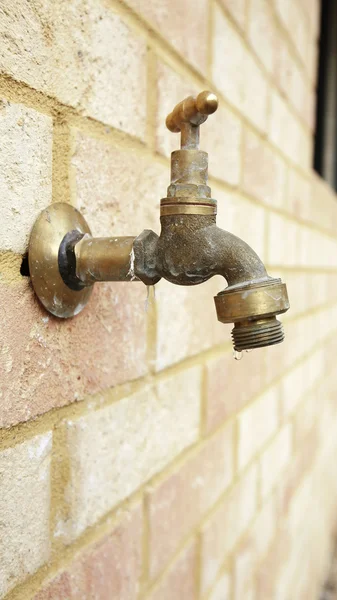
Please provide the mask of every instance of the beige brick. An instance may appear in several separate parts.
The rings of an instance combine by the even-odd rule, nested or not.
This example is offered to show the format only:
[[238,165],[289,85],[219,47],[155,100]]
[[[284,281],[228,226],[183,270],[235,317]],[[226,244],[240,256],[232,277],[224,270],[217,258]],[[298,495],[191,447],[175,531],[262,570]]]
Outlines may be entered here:
[[300,242],[299,235],[300,228],[296,222],[285,218],[281,215],[270,213],[268,217],[268,256],[267,260],[269,265],[287,265],[291,266],[301,264],[299,243]]
[[230,600],[231,596],[231,578],[230,574],[226,573],[221,576],[219,580],[216,584],[209,597],[209,600]]
[[301,448],[304,444],[317,423],[317,404],[318,404],[321,392],[320,386],[319,386],[307,394],[303,403],[298,409],[295,414],[294,424],[295,434],[295,444],[297,448]]
[[0,504],[1,526],[0,549],[1,562],[0,569],[0,598],[4,597],[10,590],[33,573],[48,560],[50,551],[49,536],[50,482],[51,432],[49,432],[35,437],[12,448],[4,450],[0,453]]
[[249,194],[256,197],[259,200],[271,206],[283,209],[286,198],[285,190],[287,173],[285,162],[271,149],[265,143],[262,139],[252,132],[247,129],[245,135],[243,166],[243,189]]
[[207,396],[206,415],[207,431],[217,428],[225,419],[238,411],[261,391],[265,385],[264,352],[257,350],[253,352],[245,355],[241,361],[235,361],[231,350],[219,358],[213,359],[208,361],[206,366],[207,370],[207,386],[206,390]]
[[[207,123],[202,124],[200,138],[200,148],[209,153],[209,174],[232,185],[238,185],[240,174],[240,150],[242,129],[240,120],[220,101],[220,105],[216,114],[208,119]],[[180,134],[169,132],[165,124],[166,117],[172,110],[174,106],[184,98],[191,95],[196,95],[201,89],[172,71],[165,63],[159,63],[157,69],[157,84],[158,96],[156,120],[156,147],[158,151],[166,156],[170,156],[170,153],[180,147]]]
[[213,583],[222,564],[248,526],[256,511],[257,505],[257,470],[254,465],[240,480],[230,492],[215,513],[205,525],[202,531],[201,538],[202,547],[201,548],[201,583],[202,591],[205,592]]
[[139,152],[130,145],[126,149],[77,133],[76,138],[76,145],[72,161],[76,185],[76,203],[77,207],[87,219],[94,235],[98,236],[125,235],[138,235],[145,229],[160,230],[159,211],[160,198],[165,196],[169,177],[169,169],[162,166]]
[[[166,64],[157,59],[156,76],[157,97],[156,110],[156,148],[159,153],[169,157],[171,152],[180,147],[180,134],[170,132],[167,128],[165,122],[168,115],[173,109],[175,105],[186,97],[191,95],[195,95],[200,91],[194,82],[188,80],[175,72]],[[201,144],[203,143],[204,124],[201,129]]]
[[272,92],[269,132],[269,138],[290,160],[304,168],[311,167],[312,151],[312,138],[301,124],[299,118],[295,117],[284,100],[277,91]]
[[306,387],[307,367],[307,361],[301,363],[284,376],[281,383],[282,389],[282,414],[285,419],[289,414],[293,413],[297,405],[303,397]]
[[318,428],[313,428],[303,441],[300,447],[292,459],[291,463],[282,477],[276,489],[276,504],[279,517],[279,520],[283,519],[285,514],[288,512],[292,499],[303,479],[308,469],[312,467],[317,454],[319,442],[319,437]]
[[197,580],[196,576],[197,570],[197,551],[196,544],[192,542],[181,554],[171,567],[160,584],[156,587],[155,591],[148,596],[148,600],[171,600],[174,598],[182,598],[185,600],[194,600],[197,596]]
[[146,111],[146,50],[145,41],[137,37],[114,11],[102,1],[88,0],[45,2],[33,7],[28,0],[20,0],[13,9],[10,0],[4,0],[0,22],[1,50],[1,70],[34,88],[56,98],[63,103],[73,107],[85,114],[138,137],[144,138]]
[[243,468],[264,445],[267,441],[277,430],[279,422],[279,409],[280,389],[278,385],[271,388],[241,412],[238,418],[239,433],[238,458],[239,468]]
[[[192,3],[188,0],[183,0],[173,4],[168,0],[150,0],[145,3],[141,0],[127,0],[127,4],[159,30],[160,34],[189,62],[199,71],[205,72],[207,65],[207,28],[205,24],[207,20],[207,4],[206,0],[200,0],[196,3]],[[193,33],[191,36],[191,25],[193,28]]]
[[142,547],[142,510],[140,504],[121,517],[119,523],[113,528],[112,532],[80,553],[64,572],[58,575],[38,593],[34,596],[34,600],[80,600],[85,598],[100,599],[137,600],[140,586]]
[[221,0],[224,7],[228,10],[231,15],[242,29],[245,29],[246,21],[246,14],[247,0]]
[[319,50],[319,46],[317,41],[313,44],[309,44],[308,56],[307,67],[308,74],[310,79],[314,86],[316,86],[318,78],[318,70]]
[[266,81],[260,69],[244,45],[243,41],[221,10],[216,8],[214,18],[213,55],[212,77],[217,87],[230,102],[260,129],[265,130],[266,126],[267,102],[268,91]]
[[[3,325],[2,330],[0,362],[1,384],[0,426],[6,426],[30,419],[53,408],[81,400],[87,395],[100,392],[111,386],[143,376],[147,371],[146,340],[146,287],[140,283],[98,284],[95,288],[89,304],[75,319],[64,320],[51,317],[41,308],[26,276],[19,283],[0,284],[0,314]],[[121,341],[118,352],[112,341],[112,335]]]
[[72,520],[68,523],[59,522],[55,535],[64,535],[69,538],[77,536],[115,506],[119,502],[131,494],[154,474],[158,472],[183,450],[197,439],[199,427],[200,409],[200,369],[193,368],[159,383],[156,389],[149,387],[128,397],[122,399],[107,407],[74,421],[66,422],[68,445],[70,456],[70,480],[66,495]]
[[275,67],[274,74],[277,84],[281,89],[295,109],[301,119],[307,121],[307,117],[310,93],[306,83],[305,73],[295,58],[286,39],[280,33],[277,45]]
[[299,172],[294,169],[289,169],[288,178],[288,183],[285,207],[295,216],[303,219],[307,219],[308,213],[308,206],[310,205],[311,181],[299,174]]
[[242,125],[240,120],[220,102],[219,109],[215,115],[210,117],[207,122],[201,129],[201,140],[200,147],[209,153],[209,175],[235,186],[239,183],[241,171],[241,149]]
[[308,58],[309,40],[309,20],[307,16],[304,12],[299,6],[297,2],[290,2],[290,22],[289,33],[300,57],[305,67]]
[[286,417],[294,412],[299,402],[306,397],[307,392],[317,383],[324,373],[325,366],[323,349],[319,348],[318,350],[302,362],[283,378],[282,383],[282,407],[283,415]]
[[30,232],[36,218],[41,210],[49,204],[51,199],[52,122],[51,118],[21,104],[13,104],[4,100],[0,100],[0,135],[2,140],[0,154],[0,192],[2,200],[0,231],[1,240],[0,244],[1,250],[11,250],[22,254],[26,251]]
[[254,587],[254,581],[258,565],[268,550],[276,531],[277,522],[276,503],[274,497],[263,506],[258,514],[251,528],[240,545],[235,555],[234,562],[235,584],[235,591],[234,596],[235,600],[241,600],[241,598],[251,597]]
[[244,77],[241,88],[242,92],[242,111],[245,117],[255,125],[259,129],[264,132],[267,130],[268,107],[269,89],[267,81],[260,67],[259,67],[252,54],[245,50],[243,57],[243,63],[238,67],[242,70]]
[[149,490],[148,501],[149,526],[150,568],[150,576],[155,576],[163,567],[177,548],[184,537],[193,530],[203,515],[214,503],[227,488],[231,482],[233,474],[232,464],[233,460],[233,428],[231,425],[207,442],[201,449],[184,464],[166,479]]
[[290,461],[292,450],[292,428],[290,425],[286,425],[278,434],[277,436],[265,451],[261,457],[261,487],[262,495],[265,496],[270,491],[277,481],[281,474]]
[[275,25],[269,0],[250,0],[249,9],[249,14],[248,35],[250,43],[261,61],[269,72],[272,73],[275,64],[276,36]]
[[195,286],[176,286],[162,279],[156,286],[156,306],[157,328],[156,361],[156,368],[160,370],[168,366],[207,349],[217,344],[229,342],[232,325],[224,325],[217,320],[214,302],[214,296],[225,287],[225,279],[216,277],[201,285]]
[[263,600],[266,598],[276,598],[279,591],[279,597],[285,600],[283,585],[283,581],[281,579],[282,571],[290,564],[289,559],[291,551],[291,539],[288,532],[284,526],[280,531],[266,558],[262,563],[258,571],[257,582],[257,600]]
[[306,64],[309,40],[309,20],[306,14],[300,7],[297,2],[290,0],[275,0],[275,6],[280,19],[284,26],[288,31],[288,33],[298,53],[298,55],[302,60],[304,64]]
[[218,226],[230,232],[239,237],[249,244],[262,259],[264,259],[265,249],[264,235],[266,220],[266,214],[264,208],[251,201],[246,199],[243,195],[220,191],[215,188],[212,193],[218,198],[218,211],[217,222]]

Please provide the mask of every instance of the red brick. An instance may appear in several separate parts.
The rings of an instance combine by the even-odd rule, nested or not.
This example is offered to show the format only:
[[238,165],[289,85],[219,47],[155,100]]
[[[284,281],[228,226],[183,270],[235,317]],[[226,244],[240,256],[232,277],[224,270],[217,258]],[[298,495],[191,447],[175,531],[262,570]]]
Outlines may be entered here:
[[150,570],[151,576],[155,576],[163,567],[178,546],[180,542],[193,528],[205,513],[226,489],[232,480],[233,442],[233,430],[232,426],[217,434],[203,448],[178,470],[173,473],[170,477],[149,490],[148,497],[150,560]]
[[184,600],[195,600],[197,596],[197,590],[196,586],[197,580],[197,550],[194,542],[184,550],[161,582],[149,596],[146,600],[169,600],[180,598]]
[[45,586],[42,590],[35,595],[33,600],[63,600],[72,598],[71,581],[68,573],[64,572],[54,578],[49,585]]
[[241,479],[230,492],[203,528],[201,536],[202,549],[201,554],[202,565],[201,570],[201,584],[203,593],[206,592],[216,579],[218,572],[228,555],[234,548],[240,537],[245,531],[253,517],[257,508],[257,470],[254,465]]
[[138,506],[128,513],[110,534],[92,546],[75,559],[70,566],[37,594],[33,600],[81,600],[85,598],[96,598],[100,600],[134,600],[138,598],[141,569],[142,539],[142,520],[141,507]]
[[227,418],[238,411],[263,389],[265,382],[265,368],[264,364],[265,358],[264,354],[259,350],[249,353],[244,353],[241,361],[235,361],[233,357],[232,351],[218,358],[210,360],[207,364],[207,398],[206,415],[207,431],[211,431],[217,427]]
[[146,287],[139,283],[97,284],[87,307],[75,319],[64,320],[55,318],[47,314],[38,302],[26,277],[21,282],[0,286],[0,311],[2,324],[2,343],[5,350],[0,367],[2,387],[2,398],[0,410],[0,423],[2,427],[30,419],[49,410],[81,399],[85,396],[146,374],[146,314],[145,309]]

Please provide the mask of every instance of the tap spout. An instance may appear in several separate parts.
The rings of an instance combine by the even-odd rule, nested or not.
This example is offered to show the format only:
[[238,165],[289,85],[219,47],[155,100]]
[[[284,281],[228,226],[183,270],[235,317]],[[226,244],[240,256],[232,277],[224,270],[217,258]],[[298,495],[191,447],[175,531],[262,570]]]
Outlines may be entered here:
[[264,265],[252,248],[242,240],[234,235],[217,227],[214,216],[187,214],[183,215],[173,215],[161,217],[162,230],[157,245],[157,271],[160,276],[175,284],[182,285],[195,285],[203,282],[215,275],[222,275],[230,286],[241,284],[248,281],[264,279],[268,278]]
[[234,323],[232,334],[234,348],[238,351],[280,343],[284,340],[283,328],[275,316],[288,311],[289,305],[286,287],[280,280],[269,276],[262,261],[250,246],[238,237],[217,227],[214,216],[198,214],[172,214],[161,217],[161,233],[159,238],[152,232],[146,231],[134,240],[135,264],[135,271],[138,278],[148,284],[154,283],[162,278],[178,285],[191,286],[203,283],[215,275],[222,275],[229,285],[214,298],[218,320],[224,323]]

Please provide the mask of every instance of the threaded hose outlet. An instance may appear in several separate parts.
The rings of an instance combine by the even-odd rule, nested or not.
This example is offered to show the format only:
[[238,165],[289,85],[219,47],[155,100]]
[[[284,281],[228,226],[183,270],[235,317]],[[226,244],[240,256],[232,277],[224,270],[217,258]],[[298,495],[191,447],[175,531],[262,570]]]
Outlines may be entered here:
[[284,331],[281,322],[276,319],[276,317],[270,317],[264,319],[236,322],[232,331],[232,338],[234,350],[239,352],[246,350],[260,348],[281,343],[284,339]]

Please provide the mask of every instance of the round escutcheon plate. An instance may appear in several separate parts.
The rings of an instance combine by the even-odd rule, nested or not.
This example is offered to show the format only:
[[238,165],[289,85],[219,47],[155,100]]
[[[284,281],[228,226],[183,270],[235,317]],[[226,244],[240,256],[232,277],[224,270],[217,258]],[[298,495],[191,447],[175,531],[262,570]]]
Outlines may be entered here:
[[65,318],[77,315],[84,307],[88,301],[92,291],[92,286],[76,291],[69,288],[64,282],[59,272],[58,255],[60,245],[65,235],[71,231],[76,230],[83,234],[91,232],[84,218],[77,209],[65,203],[56,203],[43,210],[35,223],[30,236],[28,255],[30,274],[34,290],[40,301],[49,312],[58,317]]

